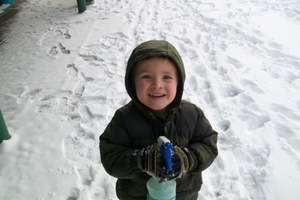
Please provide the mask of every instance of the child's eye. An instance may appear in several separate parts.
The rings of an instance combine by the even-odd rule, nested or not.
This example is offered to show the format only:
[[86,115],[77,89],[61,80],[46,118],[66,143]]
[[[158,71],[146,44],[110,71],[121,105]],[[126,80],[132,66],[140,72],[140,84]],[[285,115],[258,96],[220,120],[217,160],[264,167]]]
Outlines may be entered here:
[[172,78],[174,77],[167,75],[165,75],[163,78],[163,79],[168,80],[174,79]]
[[141,79],[151,79],[151,76],[149,75],[143,75],[142,74]]

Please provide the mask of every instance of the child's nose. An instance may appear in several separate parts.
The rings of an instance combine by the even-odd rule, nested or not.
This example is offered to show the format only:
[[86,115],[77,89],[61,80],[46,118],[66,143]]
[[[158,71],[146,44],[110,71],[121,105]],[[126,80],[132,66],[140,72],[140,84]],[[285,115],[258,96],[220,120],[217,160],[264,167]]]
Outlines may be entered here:
[[151,88],[154,89],[161,89],[162,87],[162,82],[159,80],[155,79],[152,84]]

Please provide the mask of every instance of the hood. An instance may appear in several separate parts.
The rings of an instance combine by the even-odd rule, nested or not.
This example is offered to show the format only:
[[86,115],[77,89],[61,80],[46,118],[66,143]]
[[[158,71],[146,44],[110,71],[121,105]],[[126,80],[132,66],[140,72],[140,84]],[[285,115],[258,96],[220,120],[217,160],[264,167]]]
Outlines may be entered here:
[[175,65],[177,69],[178,75],[178,81],[177,92],[176,96],[174,100],[171,104],[171,108],[178,107],[181,101],[183,92],[185,78],[185,74],[184,65],[180,55],[174,46],[168,42],[163,40],[151,40],[140,44],[133,50],[131,54],[127,63],[125,78],[125,85],[127,92],[133,101],[137,103],[141,104],[137,98],[133,85],[132,71],[134,67],[137,62],[146,58],[157,56],[164,56],[169,58]]

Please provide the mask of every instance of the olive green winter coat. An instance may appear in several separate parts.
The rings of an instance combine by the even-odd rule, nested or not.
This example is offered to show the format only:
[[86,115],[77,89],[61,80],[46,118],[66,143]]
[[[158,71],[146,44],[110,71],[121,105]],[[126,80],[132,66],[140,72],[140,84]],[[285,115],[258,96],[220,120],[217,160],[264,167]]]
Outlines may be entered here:
[[[214,131],[200,108],[193,104],[186,101],[181,100],[183,92],[185,76],[184,66],[180,56],[176,49],[169,43],[165,41],[152,40],[141,44],[134,49],[128,61],[125,78],[125,85],[128,93],[132,101],[123,107],[117,110],[111,121],[106,128],[104,132],[100,137],[100,147],[101,161],[106,171],[111,175],[118,178],[117,183],[116,190],[118,198],[125,200],[139,200],[146,199],[147,193],[146,183],[150,177],[148,174],[138,169],[135,159],[132,159],[134,150],[143,148],[157,142],[157,138],[163,135],[170,139],[174,146],[176,145],[187,148],[192,151],[197,159],[197,166],[192,171],[187,173],[181,178],[177,179],[176,200],[196,200],[199,189],[200,190],[202,182],[201,172],[207,168],[213,161],[218,154],[217,145],[217,132]],[[132,78],[132,71],[136,63],[141,60],[153,56],[164,56],[169,58],[176,65],[179,76],[178,81],[177,95],[171,105],[171,109],[167,118],[163,120],[157,117],[153,111],[142,104],[137,98],[134,90]]]

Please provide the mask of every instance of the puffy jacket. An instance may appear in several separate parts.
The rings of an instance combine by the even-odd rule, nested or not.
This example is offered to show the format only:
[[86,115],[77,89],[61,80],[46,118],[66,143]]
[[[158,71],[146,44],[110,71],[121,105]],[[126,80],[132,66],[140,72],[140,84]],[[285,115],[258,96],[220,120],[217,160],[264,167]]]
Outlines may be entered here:
[[[165,41],[152,40],[141,44],[133,51],[128,61],[125,78],[125,84],[128,94],[133,100],[123,107],[117,110],[111,121],[106,128],[104,132],[100,137],[100,147],[101,161],[106,171],[111,175],[118,178],[116,189],[118,198],[125,200],[133,200],[146,199],[147,193],[146,183],[151,176],[137,169],[135,161],[131,158],[134,150],[143,148],[156,142],[158,137],[163,135],[170,139],[174,146],[176,145],[190,149],[194,154],[197,160],[197,166],[193,170],[177,180],[177,193],[176,200],[193,200],[197,198],[197,194],[201,187],[202,181],[201,172],[209,166],[218,154],[217,145],[217,132],[214,131],[200,108],[193,104],[186,101],[181,101],[184,85],[185,75],[183,63],[179,54],[175,48],[169,43]],[[171,110],[167,118],[163,120],[157,117],[153,111],[142,104],[137,98],[134,91],[131,74],[136,62],[151,56],[164,56],[169,58],[176,66],[179,75],[178,82],[177,94],[174,100],[171,104]]]

